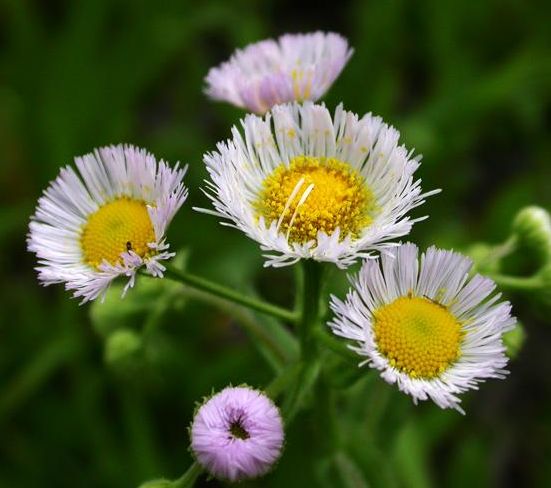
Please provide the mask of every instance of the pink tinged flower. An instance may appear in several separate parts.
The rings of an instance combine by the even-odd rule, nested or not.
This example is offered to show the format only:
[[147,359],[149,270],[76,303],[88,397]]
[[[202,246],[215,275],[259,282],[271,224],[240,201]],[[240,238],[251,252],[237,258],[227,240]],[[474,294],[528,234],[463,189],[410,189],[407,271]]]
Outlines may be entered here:
[[254,112],[262,114],[275,105],[287,102],[309,100],[316,101],[322,97],[340,74],[353,52],[345,38],[335,33],[314,32],[306,34],[285,34],[276,40],[270,39],[257,42],[235,52],[229,60],[210,70],[205,80],[207,85],[205,90],[207,95],[216,100],[222,100]]
[[280,457],[284,439],[283,423],[277,407],[266,395],[259,391],[246,387],[227,387],[206,401],[196,413],[191,429],[191,447],[199,464],[215,477],[232,481],[255,478],[266,474]]
[[145,273],[162,278],[165,268],[161,262],[175,256],[170,250],[165,235],[169,224],[186,199],[188,192],[182,181],[188,167],[170,166],[164,161],[159,161],[145,150],[129,145],[119,145],[99,148],[84,156],[75,158],[76,169],[69,167],[62,168],[58,176],[48,187],[40,199],[29,226],[28,250],[36,254],[39,264],[37,268],[39,281],[44,285],[62,283],[84,302],[103,297],[111,282],[118,277],[128,277],[124,292],[133,286],[137,271],[143,268]]

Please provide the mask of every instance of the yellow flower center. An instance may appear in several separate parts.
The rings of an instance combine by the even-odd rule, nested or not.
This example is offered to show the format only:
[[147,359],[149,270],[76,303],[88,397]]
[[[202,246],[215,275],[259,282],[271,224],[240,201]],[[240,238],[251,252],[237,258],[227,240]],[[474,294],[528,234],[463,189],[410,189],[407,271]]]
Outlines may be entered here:
[[438,376],[459,358],[462,335],[461,325],[453,315],[443,306],[426,298],[409,296],[398,298],[391,303],[378,308],[374,313],[374,327],[375,339],[379,352],[387,358],[392,366],[414,378],[432,378]]
[[81,238],[81,244],[85,262],[96,269],[104,260],[113,265],[119,263],[121,254],[127,251],[131,250],[143,258],[154,254],[153,250],[148,247],[149,243],[155,242],[155,235],[152,223],[147,210],[146,205],[143,201],[122,197],[106,204],[90,216],[88,221],[83,230]]
[[280,232],[287,233],[289,242],[302,243],[317,239],[318,230],[330,235],[339,227],[342,239],[349,235],[356,237],[372,222],[372,216],[375,210],[375,203],[373,195],[361,174],[349,165],[336,159],[330,159],[305,156],[299,156],[292,159],[289,165],[281,164],[265,179],[259,198],[254,204],[258,217],[263,216],[269,225],[275,220],[278,224]]

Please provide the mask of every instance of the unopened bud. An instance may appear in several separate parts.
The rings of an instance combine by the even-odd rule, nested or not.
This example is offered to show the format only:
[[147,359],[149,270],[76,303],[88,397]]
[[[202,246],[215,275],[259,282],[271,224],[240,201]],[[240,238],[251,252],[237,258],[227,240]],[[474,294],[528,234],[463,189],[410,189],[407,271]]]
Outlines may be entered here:
[[516,358],[522,347],[526,338],[526,334],[522,325],[520,322],[517,322],[516,327],[503,335],[503,342],[507,350],[507,355],[512,359]]
[[529,206],[520,210],[513,221],[512,230],[517,237],[519,246],[529,252],[533,252],[535,257],[539,264],[551,262],[551,217],[545,209],[535,206]]
[[283,423],[278,408],[264,393],[244,386],[239,387],[228,387],[211,397],[198,409],[191,427],[191,448],[199,464],[214,477],[233,482],[258,477],[267,473],[280,457],[284,439]]
[[120,363],[131,358],[141,349],[142,343],[141,336],[136,332],[130,329],[119,329],[112,333],[107,339],[105,346],[105,359],[107,363],[112,364]]

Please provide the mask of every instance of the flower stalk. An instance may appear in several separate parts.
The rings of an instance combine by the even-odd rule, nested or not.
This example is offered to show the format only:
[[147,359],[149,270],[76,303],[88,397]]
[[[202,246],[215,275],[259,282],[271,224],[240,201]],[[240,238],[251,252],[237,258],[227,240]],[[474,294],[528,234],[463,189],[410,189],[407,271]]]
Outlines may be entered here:
[[181,477],[175,480],[159,479],[151,480],[141,484],[139,488],[190,488],[194,486],[198,478],[203,472],[203,468],[196,462],[195,461]]
[[191,287],[251,309],[279,319],[285,322],[291,323],[295,323],[297,319],[295,313],[283,308],[252,297],[246,296],[237,291],[206,279],[178,269],[171,265],[167,264],[165,274],[167,278],[177,281]]
[[497,285],[506,290],[515,291],[536,291],[543,287],[543,281],[538,274],[536,275],[528,277],[519,277],[500,274],[491,274],[490,277]]
[[319,327],[321,316],[321,299],[323,287],[323,266],[318,262],[311,260],[302,260],[302,272],[300,294],[297,301],[300,308],[300,317],[297,324],[300,347],[300,357],[299,370],[283,408],[283,414],[287,424],[291,421],[299,409],[305,397],[315,387],[320,372],[319,349],[315,332]]
[[323,282],[323,268],[321,264],[312,260],[302,260],[303,269],[302,298],[301,304],[302,308],[299,323],[299,337],[301,348],[301,357],[304,362],[309,362],[317,356],[318,348],[315,333],[320,321],[321,297]]
[[171,488],[189,488],[193,487],[196,481],[203,471],[203,468],[195,461],[182,476],[178,479],[172,482]]

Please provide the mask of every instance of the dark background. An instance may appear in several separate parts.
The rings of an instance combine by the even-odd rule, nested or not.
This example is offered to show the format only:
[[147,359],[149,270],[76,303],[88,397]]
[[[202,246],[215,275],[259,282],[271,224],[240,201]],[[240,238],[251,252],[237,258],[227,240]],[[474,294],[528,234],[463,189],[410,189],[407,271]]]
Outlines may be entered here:
[[[331,109],[339,102],[360,115],[371,110],[401,130],[403,142],[425,156],[419,173],[426,189],[444,188],[415,214],[430,213],[430,219],[417,225],[410,239],[420,244],[466,250],[474,241],[505,241],[514,215],[526,203],[550,207],[550,160],[551,16],[548,2],[507,1],[350,1],[303,4],[297,2],[211,1],[207,2],[118,0],[70,1],[1,0],[0,5],[0,383],[0,487],[133,487],[150,477],[178,477],[190,463],[187,432],[195,400],[231,382],[261,386],[270,381],[273,372],[237,324],[244,320],[265,320],[209,307],[180,295],[169,282],[143,283],[122,302],[112,293],[103,306],[79,306],[60,286],[43,289],[36,282],[34,257],[25,251],[25,234],[36,200],[60,166],[100,145],[125,142],[142,146],[168,161],[189,163],[190,198],[169,229],[170,244],[188,257],[190,270],[287,306],[293,302],[293,269],[264,270],[258,246],[236,231],[219,226],[214,218],[192,212],[192,205],[209,206],[199,189],[206,175],[201,155],[223,139],[242,113],[232,107],[208,101],[201,91],[208,68],[228,58],[235,47],[286,32],[332,30],[347,36],[356,53],[324,101]],[[491,381],[465,396],[466,417],[426,404],[418,406],[372,374],[342,386],[340,417],[348,451],[338,483],[330,477],[323,455],[323,420],[304,412],[289,430],[286,451],[275,473],[250,486],[353,486],[358,471],[375,487],[551,486],[551,389],[551,329],[543,307],[528,296],[509,295],[528,335],[506,381]],[[114,330],[133,331],[138,340],[147,321],[154,323],[154,332],[142,338],[142,347],[122,358],[104,352]],[[530,265],[521,256],[509,262],[510,272],[527,272]],[[333,273],[333,289],[342,289],[342,275]],[[161,300],[172,292],[178,299]]]

